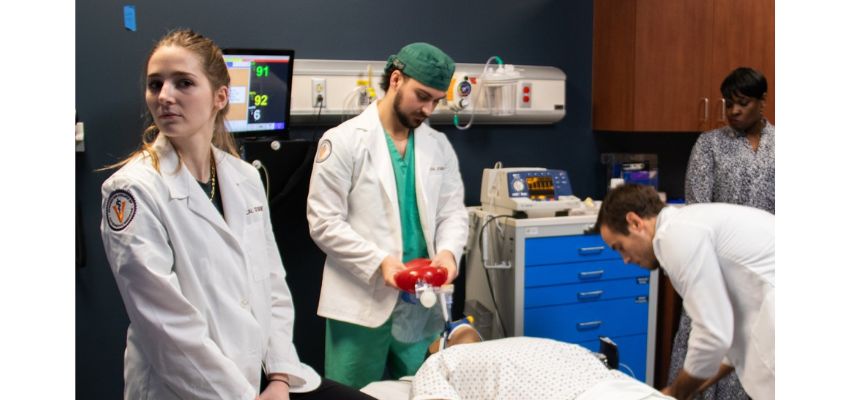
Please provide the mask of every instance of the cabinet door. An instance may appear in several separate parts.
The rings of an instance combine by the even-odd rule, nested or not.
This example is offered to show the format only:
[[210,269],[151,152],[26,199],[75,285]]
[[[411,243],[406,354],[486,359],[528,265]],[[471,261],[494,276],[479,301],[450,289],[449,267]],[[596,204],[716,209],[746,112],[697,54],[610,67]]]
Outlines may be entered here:
[[713,14],[712,2],[704,0],[631,0],[595,0],[594,5],[593,126],[594,130],[631,131],[699,131],[708,128],[709,99],[705,89],[711,57],[711,34]]
[[734,69],[741,66],[754,68],[762,72],[768,81],[768,91],[764,115],[774,124],[774,109],[776,89],[774,47],[775,43],[774,0],[714,0],[713,58],[711,72],[710,92],[712,100],[712,128],[726,125],[720,88],[723,79]]
[[592,103],[592,124],[594,130],[619,131],[628,131],[634,129],[635,75],[635,45],[634,41],[636,5],[634,1],[604,0],[594,0]]
[[738,66],[749,66],[764,72],[769,86],[765,111],[767,118],[773,123],[776,86],[774,68],[774,0],[630,0],[594,0],[593,129],[606,131],[689,132],[709,130],[726,124],[719,87],[726,75]]
[[707,128],[706,104],[708,95],[705,90],[711,56],[712,2],[704,0],[638,0],[635,21],[635,112],[634,131],[698,131]]

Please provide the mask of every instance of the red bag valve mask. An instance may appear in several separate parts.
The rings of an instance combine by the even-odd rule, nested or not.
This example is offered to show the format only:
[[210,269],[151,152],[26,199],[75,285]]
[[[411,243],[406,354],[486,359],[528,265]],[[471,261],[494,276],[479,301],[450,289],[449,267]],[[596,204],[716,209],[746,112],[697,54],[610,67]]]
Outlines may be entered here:
[[445,267],[439,266],[431,266],[431,260],[423,258],[420,258],[411,260],[406,263],[407,269],[397,272],[394,276],[396,283],[401,290],[412,294],[416,294],[423,306],[430,308],[436,303],[435,289],[439,288],[447,281],[448,275],[448,271]]

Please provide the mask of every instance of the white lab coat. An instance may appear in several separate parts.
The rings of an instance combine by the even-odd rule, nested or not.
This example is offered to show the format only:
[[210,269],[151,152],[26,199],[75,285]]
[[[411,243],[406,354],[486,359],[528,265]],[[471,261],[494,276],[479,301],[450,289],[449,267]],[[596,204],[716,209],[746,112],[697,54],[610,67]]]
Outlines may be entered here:
[[[270,222],[268,205],[256,168],[215,148],[218,181],[216,190],[222,196],[225,221],[196,181],[179,160],[169,141],[161,134],[154,145],[159,155],[161,174],[153,168],[149,157],[138,157],[113,174],[102,186],[104,217],[101,230],[106,253],[130,319],[125,357],[125,399],[254,399],[259,390],[262,365],[268,373],[278,372],[290,374],[293,391],[301,392],[316,389],[321,378],[308,366],[300,362],[292,341],[294,308]],[[107,199],[115,190],[124,190],[133,197],[136,213],[122,216],[133,219],[118,231],[106,221],[112,206]]]
[[[360,115],[326,132],[322,138],[312,174],[307,202],[307,215],[312,239],[327,255],[318,310],[319,316],[369,327],[377,327],[387,321],[396,303],[399,291],[385,285],[379,266],[389,253],[401,260],[403,250],[397,191],[390,153],[378,112],[377,103],[373,103]],[[414,132],[415,150],[415,179],[418,208],[424,236],[430,257],[442,250],[450,250],[459,264],[468,233],[468,217],[463,202],[464,191],[455,152],[444,134],[422,123]]]
[[657,218],[653,247],[659,263],[667,273],[673,286],[682,297],[684,306],[693,321],[684,368],[689,374],[701,378],[708,378],[716,374],[721,362],[734,366],[744,389],[755,400],[774,399],[775,364],[774,343],[775,328],[774,315],[774,274],[775,268],[774,215],[759,209],[730,204],[713,203],[689,205],[680,209],[664,208]]

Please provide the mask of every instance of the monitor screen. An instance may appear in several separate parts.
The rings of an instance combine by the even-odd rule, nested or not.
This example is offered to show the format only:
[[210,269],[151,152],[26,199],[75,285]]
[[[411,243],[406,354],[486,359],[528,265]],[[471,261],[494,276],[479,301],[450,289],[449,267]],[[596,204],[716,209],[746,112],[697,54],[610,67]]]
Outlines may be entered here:
[[252,138],[281,136],[288,132],[290,121],[290,110],[294,52],[290,50],[224,49],[224,58],[231,78],[230,97],[230,107],[225,119],[228,128],[235,138]]

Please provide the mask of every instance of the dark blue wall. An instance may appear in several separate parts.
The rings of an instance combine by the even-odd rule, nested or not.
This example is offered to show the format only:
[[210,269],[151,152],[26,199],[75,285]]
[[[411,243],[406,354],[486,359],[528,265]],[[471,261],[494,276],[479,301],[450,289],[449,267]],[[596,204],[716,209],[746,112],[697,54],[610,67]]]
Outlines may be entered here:
[[[597,151],[598,143],[622,152],[609,138],[595,136],[591,129],[592,1],[531,0],[407,1],[383,2],[359,0],[211,1],[154,0],[137,3],[138,32],[123,30],[121,2],[89,0],[76,3],[76,109],[86,128],[86,151],[76,157],[76,194],[81,207],[82,234],[85,241],[86,262],[76,275],[76,347],[77,399],[119,399],[122,386],[122,357],[128,320],[105,258],[99,235],[100,209],[100,185],[109,173],[92,171],[119,159],[137,146],[142,126],[142,64],[153,42],[172,27],[190,27],[214,39],[223,47],[275,47],[296,49],[296,58],[381,60],[411,41],[428,41],[442,48],[458,62],[483,63],[490,55],[498,55],[508,63],[560,67],[567,75],[567,117],[555,125],[538,126],[476,126],[465,132],[442,126],[457,150],[466,187],[467,205],[478,205],[481,170],[501,160],[505,166],[539,166],[568,170],[576,195],[598,197],[604,193],[603,171]],[[303,350],[321,348],[323,331],[310,332],[296,331],[296,341],[303,359],[321,371],[321,353]],[[314,313],[299,312],[296,326],[322,327]],[[312,133],[313,127],[296,127],[294,137],[305,137]],[[299,261],[286,260],[289,268],[322,268],[318,265],[293,265]],[[316,299],[294,299],[312,305]]]

